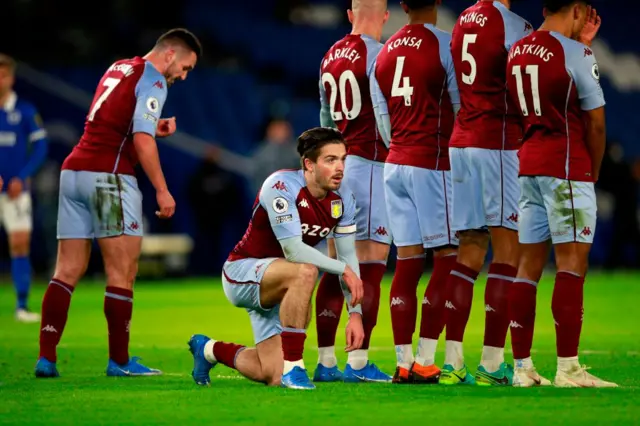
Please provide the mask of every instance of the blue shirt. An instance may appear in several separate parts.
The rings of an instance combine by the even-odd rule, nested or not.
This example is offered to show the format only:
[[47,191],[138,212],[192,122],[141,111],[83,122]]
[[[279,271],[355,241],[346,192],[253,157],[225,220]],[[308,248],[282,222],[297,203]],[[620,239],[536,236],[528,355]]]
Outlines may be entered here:
[[33,105],[19,98],[12,92],[6,102],[0,109],[0,175],[7,184],[13,177],[18,177],[23,180],[32,176],[43,163],[47,153],[47,146],[46,133],[41,119]]

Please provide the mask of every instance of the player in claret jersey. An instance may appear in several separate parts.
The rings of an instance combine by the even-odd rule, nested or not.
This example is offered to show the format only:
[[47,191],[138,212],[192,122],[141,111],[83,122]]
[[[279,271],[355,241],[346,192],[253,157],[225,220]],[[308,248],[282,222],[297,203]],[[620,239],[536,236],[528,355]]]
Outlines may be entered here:
[[537,285],[547,262],[551,243],[554,249],[557,271],[552,301],[552,311],[555,323],[558,361],[555,385],[561,387],[613,387],[618,386],[591,375],[578,361],[578,349],[584,312],[583,305],[583,288],[588,266],[588,257],[596,227],[596,197],[593,183],[597,181],[605,148],[605,101],[599,81],[598,66],[590,45],[602,22],[586,0],[545,0],[545,20],[540,29],[514,45],[510,51],[507,71],[509,95],[519,105],[525,129],[523,146],[520,151],[521,215],[519,234],[522,250],[517,277],[510,291],[510,314],[513,352],[516,366],[514,380],[514,386],[538,386],[542,380],[535,370],[530,355],[534,327]]
[[[247,378],[270,385],[279,385],[295,389],[314,389],[302,361],[306,331],[310,318],[312,298],[319,270],[326,271],[341,277],[350,315],[347,331],[347,351],[358,350],[364,338],[360,304],[363,294],[363,283],[358,277],[358,265],[355,246],[355,200],[347,187],[341,188],[346,154],[345,144],[341,134],[336,129],[316,128],[304,132],[298,139],[298,151],[302,158],[302,170],[285,170],[274,173],[263,184],[254,206],[253,216],[245,235],[233,250],[223,268],[222,277],[225,294],[234,305],[247,310],[251,319],[256,347],[248,349],[240,345],[212,340],[202,335],[194,335],[188,343],[194,358],[193,378],[198,385],[210,384],[209,371],[218,362],[237,370]],[[330,232],[334,233],[338,260],[328,257],[326,239]]]
[[132,315],[133,291],[142,239],[142,196],[137,185],[134,168],[138,161],[156,190],[159,218],[171,218],[175,209],[175,203],[167,187],[161,167],[155,138],[170,135],[175,131],[175,119],[160,119],[168,87],[176,81],[185,79],[201,54],[201,45],[192,33],[183,29],[174,29],[161,36],[152,50],[146,56],[118,61],[111,65],[100,81],[86,121],[83,136],[63,163],[60,181],[58,224],[58,255],[55,271],[44,296],[40,336],[40,354],[35,369],[36,377],[57,377],[56,350],[65,326],[73,290],[86,271],[94,237],[98,240],[104,263],[107,282],[104,303],[104,312],[108,323],[109,346],[108,376],[136,376],[162,374],[159,370],[149,368],[139,363],[137,357],[129,358],[129,332]]
[[[444,327],[444,298],[447,279],[455,262],[457,240],[450,227],[451,182],[449,169],[448,142],[453,127],[454,111],[460,105],[453,63],[449,47],[451,35],[435,28],[437,20],[437,6],[442,0],[403,0],[402,7],[408,14],[409,22],[387,41],[377,58],[371,91],[380,132],[391,144],[385,167],[385,189],[388,215],[395,244],[399,250],[390,296],[391,316],[397,359],[397,367],[393,382],[398,383],[437,383],[441,371],[435,364],[435,352],[438,339]],[[425,249],[434,249],[434,269],[422,302],[422,313],[418,351],[414,362],[412,340],[417,314],[417,286],[424,269]]]
[[372,72],[375,59],[382,46],[380,42],[383,27],[388,17],[387,0],[353,0],[348,15],[353,25],[352,32],[332,46],[322,60],[320,71],[321,125],[327,127],[337,127],[345,138],[348,156],[345,171],[345,183],[356,197],[357,251],[362,279],[365,287],[365,298],[363,302],[363,321],[366,337],[361,350],[350,352],[343,377],[337,366],[334,344],[343,304],[343,299],[336,276],[323,274],[316,297],[316,322],[318,338],[319,360],[314,379],[318,381],[329,381],[344,380],[350,382],[388,382],[392,379],[367,360],[371,334],[377,322],[380,294],[380,284],[385,272],[389,249],[392,239],[388,222],[384,196],[384,164],[388,151],[377,130],[371,99],[369,78]]
[[461,14],[453,30],[451,48],[460,95],[461,106],[450,141],[450,157],[453,186],[453,210],[452,229],[459,232],[460,242],[458,260],[447,282],[446,313],[446,357],[440,382],[444,384],[472,383],[474,379],[468,372],[464,360],[462,342],[472,303],[473,286],[484,263],[490,239],[493,251],[485,293],[485,330],[482,357],[474,380],[481,385],[510,385],[512,377],[512,368],[504,362],[504,348],[508,326],[507,290],[517,273],[518,257],[518,199],[520,192],[517,178],[518,168],[517,150],[520,144],[522,132],[517,110],[511,104],[507,96],[505,71],[508,51],[515,42],[531,32],[532,28],[529,23],[509,10],[510,0],[481,0]]

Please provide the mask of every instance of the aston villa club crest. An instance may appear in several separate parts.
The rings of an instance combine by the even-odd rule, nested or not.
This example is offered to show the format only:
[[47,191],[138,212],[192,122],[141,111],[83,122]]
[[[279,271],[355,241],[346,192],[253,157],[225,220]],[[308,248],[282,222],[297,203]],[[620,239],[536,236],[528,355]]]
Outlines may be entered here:
[[331,216],[336,219],[341,217],[343,209],[342,208],[342,200],[335,200],[331,201]]

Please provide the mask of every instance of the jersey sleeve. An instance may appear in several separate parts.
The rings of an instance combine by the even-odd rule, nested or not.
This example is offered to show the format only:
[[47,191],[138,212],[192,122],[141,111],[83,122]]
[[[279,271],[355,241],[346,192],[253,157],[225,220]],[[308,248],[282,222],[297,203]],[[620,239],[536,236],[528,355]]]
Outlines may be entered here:
[[339,221],[334,230],[334,235],[336,239],[346,235],[354,234],[356,230],[355,213],[356,215],[355,195],[349,190],[343,187],[340,191],[343,207],[343,213]]
[[378,130],[384,141],[388,148],[390,142],[391,136],[390,134],[391,128],[387,102],[382,92],[376,77],[375,68],[374,64],[374,71],[371,75],[369,80],[370,84],[370,93],[375,117]]
[[571,47],[571,52],[566,55],[567,61],[567,68],[573,79],[576,86],[581,105],[582,110],[587,111],[599,108],[605,105],[604,95],[599,81],[600,77],[598,65],[592,50],[584,45],[576,43]]
[[527,36],[533,32],[533,28],[531,24],[516,14],[505,8],[500,5],[498,9],[502,15],[505,29],[505,47],[508,52],[514,44],[526,36]]
[[367,52],[366,59],[367,60],[366,69],[367,77],[371,78],[373,71],[374,73],[375,63],[376,59],[383,46],[380,42],[368,37],[363,38],[366,48]]
[[145,65],[144,71],[137,84],[135,90],[136,104],[133,119],[132,133],[147,133],[154,137],[156,134],[157,123],[160,118],[167,94],[166,87],[166,82],[163,77],[156,72],[150,65]]
[[267,178],[263,184],[260,192],[259,199],[260,205],[264,208],[268,215],[271,227],[277,239],[281,240],[302,235],[302,229],[298,210],[295,201],[300,188],[298,184],[291,179],[287,179],[283,175],[276,173]]
[[319,84],[320,104],[320,123],[322,127],[330,127],[335,128],[337,127],[331,116],[330,107],[326,92],[322,78],[322,72],[320,72]]
[[439,43],[439,48],[441,63],[446,73],[447,79],[447,89],[450,97],[451,103],[455,106],[460,104],[460,97],[457,82],[453,59],[450,48],[451,40],[451,35],[443,31],[436,31],[435,33]]
[[26,124],[27,128],[26,129],[28,136],[28,140],[32,143],[41,140],[45,139],[47,135],[44,127],[43,122],[39,114],[34,107],[29,107],[26,112]]

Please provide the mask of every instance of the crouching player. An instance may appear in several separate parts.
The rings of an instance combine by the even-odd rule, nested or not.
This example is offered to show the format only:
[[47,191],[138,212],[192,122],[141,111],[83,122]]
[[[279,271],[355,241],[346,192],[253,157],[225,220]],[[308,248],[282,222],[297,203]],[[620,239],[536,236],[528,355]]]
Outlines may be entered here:
[[[364,339],[360,304],[363,294],[355,248],[355,198],[346,188],[340,189],[346,156],[345,142],[340,131],[328,128],[314,128],[303,133],[298,139],[298,151],[301,157],[302,170],[282,170],[271,175],[264,183],[254,205],[253,216],[245,235],[233,250],[222,269],[223,290],[232,304],[249,312],[254,334],[255,348],[213,340],[203,335],[193,335],[188,344],[194,358],[193,378],[198,385],[210,384],[209,370],[218,362],[236,370],[249,379],[271,385],[280,385],[295,389],[314,389],[303,363],[303,348],[311,312],[311,299],[315,288],[319,270],[338,275],[348,304],[350,318],[346,329],[347,351],[360,349]],[[326,256],[315,247],[324,247],[326,238],[333,230],[338,260]]]

